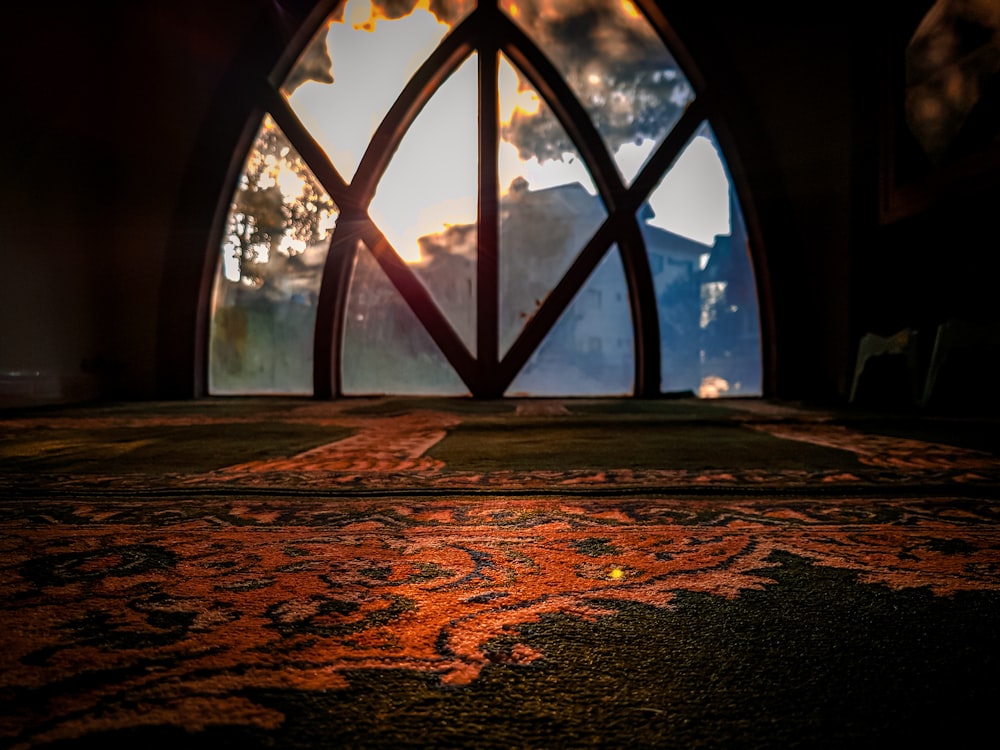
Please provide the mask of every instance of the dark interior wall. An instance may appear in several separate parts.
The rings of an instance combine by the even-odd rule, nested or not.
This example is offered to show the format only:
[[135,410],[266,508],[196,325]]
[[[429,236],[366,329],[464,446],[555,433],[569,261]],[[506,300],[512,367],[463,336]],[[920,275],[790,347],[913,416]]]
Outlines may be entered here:
[[3,117],[5,157],[0,179],[0,209],[4,231],[0,246],[0,372],[11,388],[50,377],[83,378],[81,362],[97,352],[95,281],[98,270],[91,260],[103,238],[103,223],[96,216],[101,186],[91,190],[91,181],[99,163],[98,149],[108,151],[106,140],[92,118],[95,100],[102,92],[95,90],[89,76],[109,68],[104,40],[97,36],[92,44],[81,44],[78,38],[84,14],[68,11],[53,20],[39,9],[25,11],[8,29],[4,60],[6,102]]
[[[905,48],[933,1],[917,3],[895,3],[891,23],[876,24],[867,34],[876,34],[856,62],[860,86],[866,69],[882,70],[883,76],[875,98],[858,111],[875,113],[881,126],[878,148],[856,139],[866,178],[874,166],[876,178],[855,183],[856,229],[852,238],[852,308],[854,341],[869,332],[884,337],[915,333],[907,357],[913,357],[903,377],[891,357],[883,358],[868,374],[866,399],[881,404],[902,398],[899,380],[915,377],[924,410],[996,414],[1000,401],[989,381],[1000,351],[1000,312],[994,299],[1000,263],[995,225],[1000,198],[1000,78],[994,77],[977,87],[980,98],[946,152],[936,159],[929,157],[904,118]],[[973,9],[975,4],[952,3],[950,9]],[[970,90],[955,87],[955,79],[948,79],[951,94]],[[964,60],[976,59],[965,49]],[[973,38],[982,32],[965,30]]]
[[[24,373],[51,373],[70,397],[97,393],[114,398],[147,398],[165,394],[160,376],[173,360],[164,338],[189,348],[193,316],[164,319],[161,294],[169,294],[178,248],[205,228],[178,220],[177,209],[190,194],[208,119],[234,78],[232,66],[257,21],[282,24],[282,5],[266,0],[158,0],[73,7],[54,13],[44,7],[24,11],[9,29],[7,89],[16,105],[5,119],[10,162],[0,177],[4,232],[0,253],[0,397],[24,388]],[[845,12],[835,16],[795,15],[745,3],[726,5],[726,13],[706,3],[660,4],[710,83],[727,116],[718,132],[744,193],[762,255],[761,282],[770,293],[773,327],[766,332],[774,349],[769,392],[780,397],[838,399],[846,393],[857,338],[863,330],[886,330],[957,314],[986,315],[997,266],[991,211],[997,192],[943,202],[892,223],[879,225],[878,214],[879,65],[883,36]],[[940,251],[963,250],[942,265]],[[186,369],[173,382],[189,382]]]
[[997,210],[1000,205],[1000,191],[993,187],[971,190],[959,185],[952,188],[941,203],[876,229],[862,246],[864,274],[858,274],[856,307],[858,318],[866,322],[868,331],[887,337],[905,328],[921,332],[928,348],[937,326],[953,319],[989,326],[1000,324],[1000,308],[997,304],[997,280],[1000,275],[1000,243],[997,239]]
[[113,66],[117,72],[114,97],[118,161],[114,191],[116,199],[106,220],[114,230],[110,251],[113,293],[102,310],[101,329],[111,333],[104,361],[113,391],[126,395],[144,397],[156,393],[160,295],[171,293],[162,283],[176,259],[174,252],[178,239],[174,225],[174,213],[194,146],[203,128],[203,121],[220,84],[267,4],[266,0],[214,0],[210,2],[158,0],[152,3],[123,3],[117,20],[120,25]]
[[243,0],[155,0],[151,2],[40,3],[23,6],[5,27],[5,86],[10,108],[5,107],[5,167],[0,174],[4,234],[0,247],[0,398],[9,403],[95,397],[147,398],[155,395],[158,303],[162,275],[170,260],[173,214],[179,188],[207,108],[246,35],[268,3]]

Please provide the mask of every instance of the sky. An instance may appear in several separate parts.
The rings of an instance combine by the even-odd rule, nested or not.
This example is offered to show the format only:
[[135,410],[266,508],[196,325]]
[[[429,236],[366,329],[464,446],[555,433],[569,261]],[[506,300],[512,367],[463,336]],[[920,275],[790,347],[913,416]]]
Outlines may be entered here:
[[[291,92],[288,101],[346,179],[351,179],[375,129],[406,83],[451,27],[431,13],[428,0],[422,0],[410,14],[391,21],[384,18],[408,11],[414,0],[397,0],[395,8],[373,9],[369,0],[349,0],[342,21],[330,23],[325,31],[334,82],[305,81]],[[435,233],[450,225],[474,223],[476,216],[478,165],[477,61],[474,54],[440,87],[407,132],[380,183],[370,207],[370,215],[403,258],[409,261],[419,260],[418,237]],[[503,57],[498,80],[501,124],[507,138],[501,142],[498,168],[501,194],[517,176],[525,178],[531,190],[578,182],[593,194],[596,189],[585,167],[563,132],[557,158],[537,147],[532,155],[531,136],[553,144],[552,129],[559,126],[550,115],[546,129],[538,129],[541,106],[536,93],[519,83],[513,66]],[[649,198],[655,225],[707,245],[729,232],[729,188],[725,169],[712,140],[700,134],[690,142]],[[638,68],[643,60],[627,58],[622,50],[636,48],[635,39],[648,44],[647,35],[635,36],[635,20],[628,15],[593,30],[595,41],[611,51],[580,63],[587,76],[576,81],[578,94],[608,95],[606,82]],[[612,112],[603,129],[624,180],[632,180],[658,142],[629,127],[628,112]],[[622,13],[612,0],[558,0],[554,5],[579,8],[581,3],[600,7],[602,13]],[[540,41],[550,37],[553,50],[569,32],[555,25],[539,27]],[[528,4],[534,12],[551,2],[536,0]],[[581,46],[575,38],[570,51],[579,57]],[[617,60],[618,70],[612,70],[608,59]]]

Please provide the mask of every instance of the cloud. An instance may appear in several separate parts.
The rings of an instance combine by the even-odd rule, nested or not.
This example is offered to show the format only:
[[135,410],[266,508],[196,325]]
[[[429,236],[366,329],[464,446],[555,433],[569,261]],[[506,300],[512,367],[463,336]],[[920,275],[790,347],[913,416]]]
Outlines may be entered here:
[[[326,23],[315,35],[303,52],[299,60],[290,72],[282,88],[286,95],[290,95],[300,86],[309,81],[329,84],[334,82],[333,64],[329,49],[327,31],[330,23],[344,23],[347,18],[346,9],[349,4],[355,12],[369,10],[368,18],[360,21],[354,16],[358,27],[371,31],[380,20],[394,21],[407,17],[416,9],[421,0],[375,0],[366,8],[363,0],[353,0],[352,3],[339,3],[328,18]],[[466,15],[475,5],[474,0],[430,0],[429,11],[442,23],[451,25]]]
[[[639,143],[646,139],[661,140],[693,96],[691,88],[674,59],[649,23],[629,4],[607,0],[521,0],[515,19],[562,73],[613,152],[625,143]],[[521,158],[558,159],[571,144],[549,108],[544,106],[535,114],[518,112],[503,133],[505,138],[518,148]]]
[[[648,22],[629,3],[616,0],[518,0],[516,21],[526,29],[530,38],[550,57],[568,82],[612,152],[627,144],[662,140],[693,96],[692,89],[666,47]],[[577,154],[576,148],[548,105],[543,102],[536,112],[517,110],[509,123],[501,125],[501,137],[517,148],[521,160],[562,160],[565,154]],[[306,81],[333,82],[332,64],[324,29],[309,45],[282,88],[288,95]],[[361,0],[353,0],[356,21],[361,28],[371,29],[380,20],[398,20],[407,16],[428,0],[373,0],[366,21],[362,15],[369,9]],[[431,0],[424,6],[442,23],[454,24],[474,7],[473,0]],[[518,72],[520,90],[530,89],[530,83]],[[343,23],[345,6],[341,5],[333,22]]]
[[316,34],[304,51],[302,55],[287,77],[282,88],[283,92],[287,95],[291,95],[297,88],[308,81],[315,81],[328,84],[334,82],[332,71],[332,60],[327,45],[326,26]]
[[[430,0],[429,7],[430,12],[442,23],[451,24],[468,14],[475,5],[474,0]],[[408,16],[421,4],[419,0],[375,0],[371,3],[373,17],[389,20],[395,20]]]

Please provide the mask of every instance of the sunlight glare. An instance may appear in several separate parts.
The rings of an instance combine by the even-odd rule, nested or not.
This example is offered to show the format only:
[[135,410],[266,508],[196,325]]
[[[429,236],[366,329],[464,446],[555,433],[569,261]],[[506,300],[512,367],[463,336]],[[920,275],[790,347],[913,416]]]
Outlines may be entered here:
[[359,30],[373,31],[375,11],[370,0],[351,0],[347,5],[344,14],[345,19],[354,29]]
[[632,19],[637,19],[641,17],[640,11],[636,7],[630,0],[620,0],[620,4],[622,9],[627,16]]
[[437,91],[408,130],[380,182],[368,213],[401,257],[411,263],[421,261],[418,238],[441,232],[449,226],[475,224],[477,217],[478,182],[478,113],[477,108],[478,76],[476,55],[472,55]]
[[[414,70],[439,43],[449,28],[430,12],[430,0],[420,0],[410,15],[390,21],[372,0],[349,0],[342,21],[330,24],[327,41],[333,63],[334,85],[306,82],[289,97],[294,109],[318,136],[337,168],[351,175],[355,171],[379,123]],[[399,149],[383,179],[370,209],[373,218],[402,257],[409,262],[420,261],[418,238],[452,226],[476,222],[476,164],[478,123],[470,93],[458,95],[441,90],[436,94],[442,115],[418,118],[406,140],[423,143],[418,149]],[[711,246],[716,235],[729,233],[728,179],[710,140],[698,137],[689,145],[648,200],[655,214],[651,224]],[[560,159],[521,159],[516,146],[505,140],[499,144],[498,175],[501,194],[506,195],[513,180],[522,176],[533,191],[579,182],[592,196],[598,192],[583,160],[568,152]],[[518,71],[501,55],[498,82],[500,127],[508,126],[517,114],[527,118],[541,111],[541,97],[527,84],[521,89]],[[657,144],[647,139],[620,147],[614,156],[627,181],[633,180]],[[276,177],[286,194],[301,194],[295,174],[283,169]],[[642,16],[630,0],[620,0],[622,10],[630,19]],[[448,153],[465,153],[465,158],[435,156]],[[518,5],[509,3],[509,13],[518,16]]]

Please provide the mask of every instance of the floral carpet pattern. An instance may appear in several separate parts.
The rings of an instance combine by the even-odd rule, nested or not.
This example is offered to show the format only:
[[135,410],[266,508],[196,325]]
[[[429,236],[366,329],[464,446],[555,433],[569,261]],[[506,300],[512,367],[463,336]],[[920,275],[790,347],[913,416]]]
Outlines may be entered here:
[[[751,409],[675,405],[601,412],[602,404],[572,403],[530,414],[377,402],[364,408],[307,403],[265,415],[204,407],[113,408],[13,416],[0,421],[0,614],[0,743],[9,748],[68,747],[99,738],[107,742],[260,746],[713,746],[738,736],[749,746],[899,739],[914,723],[921,701],[961,698],[970,707],[998,697],[975,680],[1000,665],[999,640],[988,626],[1000,612],[1000,509],[992,426],[933,424],[935,435],[878,420],[850,423],[824,413],[771,414]],[[714,684],[732,668],[696,669],[692,650],[710,648],[750,664],[754,676],[715,703],[702,684],[698,710],[667,705],[686,670]],[[884,715],[875,723],[818,718],[819,688],[804,676],[811,668],[852,683],[860,705],[883,705]],[[850,633],[876,620],[868,641],[895,634],[892,642],[863,657],[895,680],[922,664],[913,685],[890,697],[875,677],[859,678]],[[635,691],[632,719],[611,731],[593,706]],[[800,679],[809,688],[774,704],[766,731],[746,714]],[[278,421],[290,426],[249,460],[233,461],[263,428]],[[621,642],[610,668],[599,659],[603,646],[577,643],[609,627]],[[703,637],[678,635],[700,605],[721,613],[698,621]],[[545,705],[558,669],[567,670],[551,703],[562,713],[549,715]],[[709,633],[722,621],[733,631],[714,646]],[[780,619],[800,590],[802,615]],[[326,701],[332,707],[307,721],[303,716]],[[437,706],[446,695],[464,708]],[[753,617],[772,618],[758,633]]]

